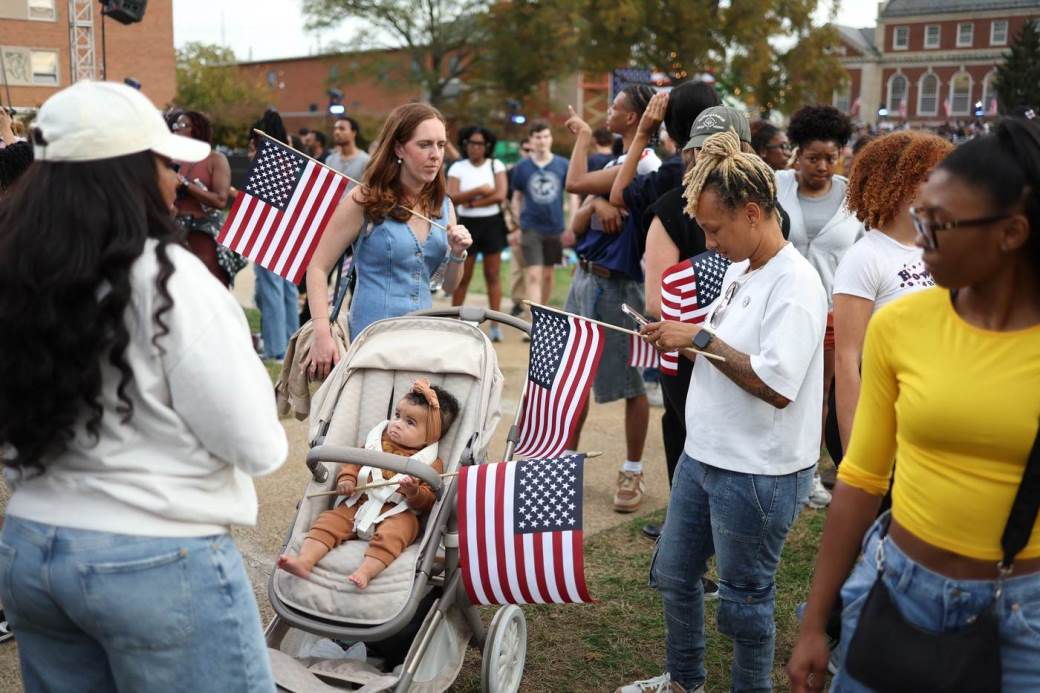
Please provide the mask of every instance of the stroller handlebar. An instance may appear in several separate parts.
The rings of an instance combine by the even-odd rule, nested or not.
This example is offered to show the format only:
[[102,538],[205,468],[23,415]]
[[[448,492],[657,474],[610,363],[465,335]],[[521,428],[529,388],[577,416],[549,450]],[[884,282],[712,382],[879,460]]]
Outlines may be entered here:
[[409,458],[380,451],[376,451],[360,448],[324,445],[311,448],[307,456],[307,465],[316,481],[323,482],[327,477],[324,468],[320,466],[321,461],[342,464],[354,464],[373,467],[413,476],[430,485],[438,499],[441,497],[444,485],[441,476],[430,466]]

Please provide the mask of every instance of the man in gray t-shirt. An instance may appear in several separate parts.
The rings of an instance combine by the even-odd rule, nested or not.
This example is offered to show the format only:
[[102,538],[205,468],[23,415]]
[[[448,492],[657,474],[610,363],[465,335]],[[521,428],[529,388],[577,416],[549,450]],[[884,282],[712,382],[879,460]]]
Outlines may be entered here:
[[[360,130],[357,121],[348,116],[341,116],[336,120],[333,130],[333,141],[335,148],[328,156],[325,162],[328,166],[348,176],[356,181],[363,181],[364,169],[369,159],[369,154],[359,147]],[[354,186],[354,182],[347,187],[348,193]]]

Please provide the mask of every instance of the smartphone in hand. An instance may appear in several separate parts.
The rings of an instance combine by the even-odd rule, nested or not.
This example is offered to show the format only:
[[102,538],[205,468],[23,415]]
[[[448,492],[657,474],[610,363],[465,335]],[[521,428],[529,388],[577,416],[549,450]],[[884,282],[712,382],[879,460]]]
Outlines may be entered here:
[[651,324],[651,321],[644,317],[641,313],[630,306],[628,304],[622,303],[621,308],[623,312],[634,320],[640,327]]

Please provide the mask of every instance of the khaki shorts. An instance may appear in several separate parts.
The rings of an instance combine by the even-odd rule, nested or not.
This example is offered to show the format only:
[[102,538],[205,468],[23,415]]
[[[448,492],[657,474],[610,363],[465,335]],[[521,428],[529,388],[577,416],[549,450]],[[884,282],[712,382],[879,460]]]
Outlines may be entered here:
[[554,235],[543,234],[537,231],[525,229],[521,234],[521,247],[525,267],[531,267],[546,266],[551,267],[562,263],[562,243],[560,234]]

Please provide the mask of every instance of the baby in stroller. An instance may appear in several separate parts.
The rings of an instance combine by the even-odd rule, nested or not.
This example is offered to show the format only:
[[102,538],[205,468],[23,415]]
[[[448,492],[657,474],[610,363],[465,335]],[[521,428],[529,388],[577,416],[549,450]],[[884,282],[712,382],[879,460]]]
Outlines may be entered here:
[[[343,541],[358,538],[370,541],[363,562],[348,579],[359,589],[365,589],[370,581],[384,570],[418,537],[420,526],[419,516],[431,509],[436,498],[431,487],[414,477],[365,466],[347,464],[342,466],[337,478],[337,490],[345,499],[334,508],[319,515],[303,543],[298,556],[283,554],[278,561],[278,567],[305,579],[320,559]],[[396,405],[393,418],[374,427],[366,438],[365,448],[413,458],[432,467],[439,473],[443,472],[443,462],[438,456],[438,442],[447,431],[459,413],[459,402],[447,391],[420,378]],[[366,486],[396,480],[395,484],[357,491],[359,480]]]

